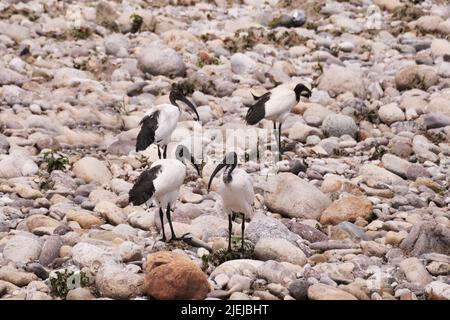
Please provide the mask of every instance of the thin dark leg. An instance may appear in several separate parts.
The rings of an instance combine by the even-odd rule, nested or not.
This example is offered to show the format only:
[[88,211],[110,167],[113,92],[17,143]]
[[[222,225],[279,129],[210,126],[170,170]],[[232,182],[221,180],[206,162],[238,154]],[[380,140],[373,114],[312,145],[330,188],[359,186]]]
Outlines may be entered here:
[[171,232],[171,237],[170,241],[175,240],[188,240],[192,238],[186,236],[190,233],[187,233],[185,234],[180,237],[176,237],[173,227],[171,217],[171,211],[170,204],[167,205],[166,216],[168,220]]
[[278,138],[279,154],[279,161],[283,160],[282,159],[282,154],[281,137],[281,128],[282,124],[280,121],[278,128]]
[[242,218],[241,231],[241,251],[244,251],[244,238],[245,222],[245,216],[246,215],[242,214]]
[[275,120],[274,122],[273,120],[273,130],[276,130],[277,129],[276,124]]
[[234,212],[232,212],[232,216],[230,217],[232,217],[232,221],[234,222],[236,217],[236,213]]
[[162,241],[166,242],[166,238],[164,228],[164,220],[163,222],[164,214],[162,208],[159,208],[160,219],[161,223],[162,235],[161,241]]
[[232,216],[230,215],[228,216],[229,220],[229,227],[228,225],[229,230],[227,231],[229,231],[228,246],[228,252],[231,252],[232,251],[231,244],[232,227]]
[[164,146],[163,157],[165,159],[167,159],[167,145]]
[[160,160],[161,158],[161,153],[159,145],[157,145],[158,152],[158,156]]
[[170,210],[170,204],[167,205],[166,216],[169,223],[170,228],[172,236],[172,239],[175,239],[176,238],[173,227],[171,219]]

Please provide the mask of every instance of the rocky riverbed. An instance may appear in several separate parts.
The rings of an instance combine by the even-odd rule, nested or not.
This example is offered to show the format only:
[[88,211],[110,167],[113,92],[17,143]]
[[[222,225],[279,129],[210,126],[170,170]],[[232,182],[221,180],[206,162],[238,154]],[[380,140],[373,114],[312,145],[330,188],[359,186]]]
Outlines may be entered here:
[[[100,1],[4,0],[0,4],[0,299],[224,299],[289,300],[300,299],[399,300],[450,299],[450,6],[446,0],[353,0],[349,1],[301,0],[251,0],[233,1],[161,0]],[[133,152],[140,119],[151,106],[168,101],[168,93],[173,87],[184,91],[198,108],[203,128],[223,132],[227,129],[246,129],[244,117],[253,100],[251,93],[260,94],[281,84],[289,86],[301,82],[312,88],[312,97],[296,104],[283,127],[284,159],[271,165],[278,173],[269,173],[267,164],[250,161],[240,165],[252,175],[255,191],[255,216],[246,226],[247,252],[241,259],[226,261],[221,249],[226,248],[228,222],[217,194],[206,189],[214,164],[206,163],[199,178],[191,168],[172,216],[177,234],[189,232],[196,238],[192,245],[181,242],[161,243],[158,210],[129,205],[127,193],[141,171],[158,158],[155,146],[140,153]],[[173,135],[173,144],[190,142],[197,124],[187,112]],[[211,134],[196,140],[207,156],[222,148]],[[263,121],[258,130],[272,129],[271,121]],[[247,150],[239,140],[237,151],[241,157]],[[233,227],[236,237],[241,231],[238,222]]]

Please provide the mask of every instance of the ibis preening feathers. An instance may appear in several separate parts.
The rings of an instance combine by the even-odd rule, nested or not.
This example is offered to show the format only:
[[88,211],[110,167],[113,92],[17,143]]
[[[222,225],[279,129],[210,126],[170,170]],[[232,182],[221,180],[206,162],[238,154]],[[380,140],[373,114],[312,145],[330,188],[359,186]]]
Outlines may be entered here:
[[211,176],[208,185],[208,191],[215,176],[221,169],[225,168],[223,173],[218,192],[222,199],[224,211],[228,214],[229,224],[229,228],[228,251],[231,251],[232,222],[238,213],[242,216],[242,250],[244,247],[244,242],[245,218],[251,218],[253,214],[254,193],[252,181],[250,175],[242,169],[237,168],[238,161],[236,152],[232,152],[227,154],[221,163],[216,167]]
[[250,107],[246,115],[246,120],[247,124],[253,125],[264,119],[272,120],[274,130],[277,130],[277,122],[278,124],[278,142],[280,161],[281,159],[281,127],[291,110],[299,101],[301,96],[309,98],[311,95],[311,91],[304,85],[300,83],[296,85],[294,90],[279,86],[259,97],[253,95],[256,101],[256,103]]
[[170,92],[169,97],[171,104],[162,104],[158,105],[147,112],[140,122],[141,128],[136,140],[136,151],[144,150],[153,143],[157,144],[159,158],[161,159],[161,154],[160,147],[163,147],[163,158],[167,158],[167,146],[170,141],[172,133],[175,129],[181,114],[181,109],[177,102],[177,101],[181,101],[188,105],[196,114],[196,120],[199,121],[199,116],[194,105],[179,91],[174,90]]
[[159,209],[162,232],[162,241],[166,241],[163,218],[164,218],[164,208],[166,211],[166,217],[168,221],[172,235],[170,240],[184,240],[186,235],[180,237],[176,237],[173,227],[171,217],[171,209],[173,209],[178,196],[179,190],[183,183],[186,176],[186,160],[190,161],[199,174],[199,169],[188,149],[183,145],[179,145],[176,150],[176,155],[177,159],[161,159],[153,163],[150,168],[141,173],[137,180],[129,192],[129,201],[134,205],[141,205],[149,201],[153,200],[155,204]]

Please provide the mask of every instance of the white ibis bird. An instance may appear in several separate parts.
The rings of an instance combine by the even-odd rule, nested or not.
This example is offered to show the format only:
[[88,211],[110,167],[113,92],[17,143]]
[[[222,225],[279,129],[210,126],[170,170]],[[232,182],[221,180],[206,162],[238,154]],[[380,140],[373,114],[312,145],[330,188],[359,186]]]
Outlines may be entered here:
[[246,115],[246,120],[247,124],[253,125],[264,119],[272,120],[274,131],[277,129],[277,122],[278,124],[278,138],[279,156],[281,161],[281,128],[282,124],[285,120],[293,107],[300,101],[301,96],[309,98],[311,95],[311,90],[301,83],[296,85],[293,90],[285,87],[279,86],[259,97],[252,94],[256,102],[249,109]]
[[169,97],[171,104],[161,104],[154,107],[146,113],[140,122],[141,128],[136,140],[136,152],[144,150],[153,143],[157,144],[159,158],[161,159],[160,145],[164,149],[163,154],[163,158],[166,158],[167,146],[170,141],[172,133],[175,129],[181,114],[181,109],[177,102],[177,101],[181,101],[188,105],[196,114],[196,120],[199,121],[199,116],[194,105],[179,91],[174,90],[170,92]]
[[213,180],[215,176],[221,169],[225,168],[223,173],[218,192],[222,199],[224,211],[228,214],[229,224],[229,228],[228,251],[231,251],[231,245],[232,223],[237,214],[241,214],[242,218],[242,238],[241,249],[244,249],[244,242],[245,218],[251,218],[253,214],[254,192],[252,181],[250,175],[242,169],[237,168],[237,155],[234,151],[227,154],[221,163],[216,167],[211,176],[208,185],[208,191],[210,188]]
[[156,206],[159,207],[159,213],[161,222],[162,234],[162,241],[166,241],[163,219],[164,217],[163,209],[166,209],[166,215],[171,231],[171,240],[185,240],[185,234],[181,237],[176,237],[173,227],[171,217],[171,209],[173,209],[178,196],[179,190],[183,183],[186,176],[186,160],[189,160],[200,175],[199,169],[188,149],[183,145],[179,145],[175,151],[176,159],[161,159],[156,161],[146,170],[140,175],[129,192],[129,201],[134,205],[141,205],[149,201],[153,200]]

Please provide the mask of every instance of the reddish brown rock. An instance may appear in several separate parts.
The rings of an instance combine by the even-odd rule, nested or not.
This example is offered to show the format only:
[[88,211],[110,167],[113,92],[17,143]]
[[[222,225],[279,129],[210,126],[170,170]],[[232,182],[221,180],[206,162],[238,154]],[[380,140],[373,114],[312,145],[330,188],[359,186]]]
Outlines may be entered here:
[[359,217],[368,220],[372,214],[373,207],[370,201],[365,197],[359,197],[351,195],[347,195],[333,202],[322,214],[320,221],[323,224],[337,224],[341,222],[346,221],[354,222]]
[[194,263],[184,254],[176,252],[163,251],[150,255],[147,259],[146,272],[144,282],[145,293],[153,298],[161,300],[197,300],[206,298],[210,290],[210,286],[207,277],[198,266]]

